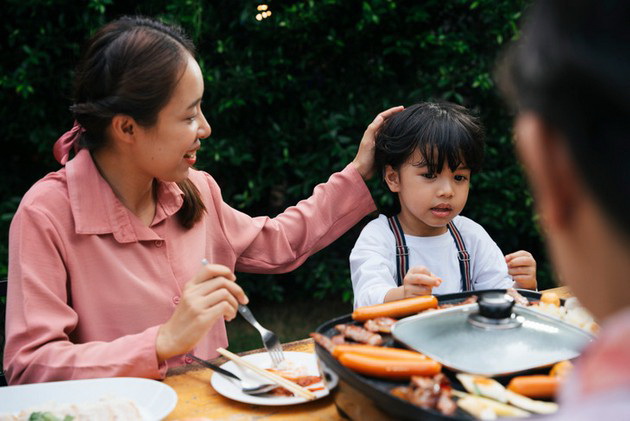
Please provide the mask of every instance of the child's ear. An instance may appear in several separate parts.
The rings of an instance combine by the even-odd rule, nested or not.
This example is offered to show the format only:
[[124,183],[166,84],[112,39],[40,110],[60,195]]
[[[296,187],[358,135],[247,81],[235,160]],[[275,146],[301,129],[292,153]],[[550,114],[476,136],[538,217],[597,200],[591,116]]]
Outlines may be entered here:
[[384,179],[388,186],[391,192],[398,192],[400,189],[400,180],[398,171],[394,169],[391,165],[386,165],[384,172]]

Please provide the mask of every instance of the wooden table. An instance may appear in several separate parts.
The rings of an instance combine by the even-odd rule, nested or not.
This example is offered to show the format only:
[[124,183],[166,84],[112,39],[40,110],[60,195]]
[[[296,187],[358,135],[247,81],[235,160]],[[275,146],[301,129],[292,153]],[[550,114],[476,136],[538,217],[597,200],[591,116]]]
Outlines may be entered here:
[[[177,367],[170,370],[164,382],[173,388],[177,392],[178,400],[176,407],[165,420],[181,420],[199,418],[241,421],[259,420],[286,421],[301,420],[305,419],[317,421],[332,420],[336,421],[345,420],[339,414],[331,396],[307,403],[288,406],[263,406],[236,402],[224,397],[214,390],[210,383],[210,378],[213,372],[195,363],[187,366]],[[285,351],[293,351],[314,353],[314,344],[311,338],[282,345]],[[547,290],[556,293],[561,298],[567,298],[572,296],[566,286]],[[259,352],[264,350],[254,350],[240,355]],[[216,359],[220,365],[226,359]]]

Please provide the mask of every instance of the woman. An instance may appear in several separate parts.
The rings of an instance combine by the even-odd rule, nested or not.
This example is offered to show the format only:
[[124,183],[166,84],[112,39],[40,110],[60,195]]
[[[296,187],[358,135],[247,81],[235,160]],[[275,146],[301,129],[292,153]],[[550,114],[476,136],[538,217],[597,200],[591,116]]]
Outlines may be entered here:
[[[163,377],[168,367],[189,362],[182,354],[193,351],[202,358],[215,358],[216,348],[228,345],[224,322],[235,317],[238,304],[248,302],[232,271],[275,273],[293,270],[309,256],[327,245],[375,208],[364,181],[372,175],[374,133],[386,117],[402,108],[382,112],[367,129],[354,162],[315,189],[313,196],[273,219],[264,217],[252,218],[229,207],[221,198],[220,190],[211,175],[193,169],[201,139],[207,138],[212,131],[201,110],[203,79],[191,42],[177,29],[149,19],[124,17],[103,27],[91,39],[76,73],[74,105],[70,108],[77,122],[55,145],[55,156],[66,167],[39,180],[24,197],[10,227],[7,342],[4,361],[9,384],[112,376]],[[70,150],[75,149],[76,156],[68,161]],[[214,264],[200,265],[204,257]]]

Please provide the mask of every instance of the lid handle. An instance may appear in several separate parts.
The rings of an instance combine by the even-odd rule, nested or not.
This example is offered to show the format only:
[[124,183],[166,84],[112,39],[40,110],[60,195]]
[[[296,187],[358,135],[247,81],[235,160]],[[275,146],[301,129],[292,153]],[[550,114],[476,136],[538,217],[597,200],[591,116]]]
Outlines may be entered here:
[[489,292],[481,294],[478,303],[479,311],[470,315],[468,321],[475,326],[487,329],[505,329],[518,327],[522,324],[522,320],[512,313],[512,309],[515,303],[514,298],[505,293],[499,292]]
[[484,293],[479,300],[479,312],[481,315],[490,319],[502,319],[510,317],[512,314],[512,309],[515,303],[514,298],[507,294],[491,292],[493,293]]

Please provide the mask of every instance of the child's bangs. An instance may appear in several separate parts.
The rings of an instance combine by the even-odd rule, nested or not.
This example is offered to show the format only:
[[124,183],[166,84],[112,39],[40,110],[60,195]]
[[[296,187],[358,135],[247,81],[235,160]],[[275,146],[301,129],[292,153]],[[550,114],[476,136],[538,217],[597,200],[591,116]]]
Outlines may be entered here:
[[473,140],[470,134],[459,122],[451,121],[434,121],[424,125],[418,133],[417,142],[418,148],[424,159],[429,171],[433,173],[440,173],[446,163],[451,171],[455,171],[462,164],[466,167],[474,169],[477,165],[472,146]]

